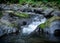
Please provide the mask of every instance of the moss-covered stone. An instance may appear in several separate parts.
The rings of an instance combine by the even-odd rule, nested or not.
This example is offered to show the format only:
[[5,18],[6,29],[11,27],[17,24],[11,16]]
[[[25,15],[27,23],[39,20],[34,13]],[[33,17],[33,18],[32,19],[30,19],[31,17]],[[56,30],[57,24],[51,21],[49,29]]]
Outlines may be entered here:
[[16,12],[14,15],[20,18],[29,18],[31,16],[28,14],[24,13],[20,13]]
[[18,25],[16,23],[13,23],[9,24],[9,26],[18,28]]
[[22,13],[16,13],[15,15],[20,17],[21,18],[28,18],[30,16],[28,14]]
[[5,25],[9,27],[16,27],[17,29],[18,25],[15,23],[17,22],[12,23],[7,21],[4,22],[0,21],[0,25]]
[[49,19],[44,23],[39,25],[39,28],[44,29],[45,27],[49,27],[51,22],[55,21],[56,20],[60,20],[60,17],[56,16],[54,16]]

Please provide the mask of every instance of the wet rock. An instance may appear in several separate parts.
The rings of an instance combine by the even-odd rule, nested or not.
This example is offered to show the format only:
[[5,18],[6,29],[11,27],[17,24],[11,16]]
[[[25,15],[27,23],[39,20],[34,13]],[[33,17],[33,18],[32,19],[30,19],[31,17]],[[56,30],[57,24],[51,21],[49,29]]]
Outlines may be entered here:
[[12,9],[10,5],[6,5],[6,6],[2,8],[5,10],[11,10]]
[[4,34],[1,28],[0,29],[0,37],[4,35],[5,33]]
[[6,10],[15,10],[16,11],[20,9],[20,8],[19,4],[1,4],[3,9]]
[[54,32],[57,28],[59,31],[60,27],[60,21],[55,21],[51,23],[50,28],[50,32],[48,32],[54,34]]
[[29,24],[31,22],[30,19],[20,19],[16,21],[18,22],[18,24],[23,26]]
[[25,12],[32,12],[32,10],[28,4],[25,5],[21,7],[20,6],[20,11]]
[[23,5],[25,6],[20,7],[20,11],[25,12],[25,11],[28,7],[28,5]]
[[50,15],[59,16],[60,16],[60,11],[55,11]]
[[20,5],[18,4],[10,4],[10,7],[13,8],[11,9],[16,11],[20,9]]
[[49,19],[47,19],[45,23],[39,25],[40,28],[43,29],[47,27],[49,28],[50,25],[53,21],[60,20],[60,17],[54,16]]
[[1,32],[0,36],[2,36],[6,34],[15,33],[16,33],[18,29],[13,27],[8,27],[10,26],[0,24],[0,34]]
[[58,20],[54,20],[56,21],[51,22],[49,27],[47,27],[43,30],[47,33],[48,31],[49,34],[53,34],[54,36],[54,31],[58,29],[59,31],[60,29],[60,21]]
[[36,8],[34,9],[33,9],[35,13],[37,13],[41,14],[44,10],[41,8]]
[[51,14],[54,10],[51,8],[47,8],[47,10],[46,8],[44,12],[43,10],[43,15],[46,17],[51,17],[52,15]]
[[7,5],[5,4],[1,4],[1,6],[4,10],[4,7]]
[[43,29],[44,31],[45,36],[44,34],[45,38],[47,38],[49,41],[60,42],[60,38],[59,40],[60,36],[60,20],[56,20],[52,22],[51,22],[49,26]]
[[14,33],[17,31],[17,28],[10,27],[6,26],[1,26],[2,30],[5,34]]
[[9,21],[9,17],[4,16],[4,18],[3,16],[0,20],[0,34],[1,32],[0,36],[2,36],[6,34],[15,33],[18,31],[17,26],[16,28],[17,24],[16,25],[14,21],[14,24]]
[[19,11],[26,12],[31,12],[33,11],[29,8],[25,8],[27,9],[22,9]]

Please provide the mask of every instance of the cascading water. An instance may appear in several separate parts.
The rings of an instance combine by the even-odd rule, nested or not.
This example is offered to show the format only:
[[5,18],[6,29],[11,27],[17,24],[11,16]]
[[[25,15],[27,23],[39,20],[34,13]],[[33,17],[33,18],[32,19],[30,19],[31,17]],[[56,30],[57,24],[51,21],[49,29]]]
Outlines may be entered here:
[[28,34],[28,35],[34,31],[38,26],[39,25],[45,22],[46,20],[46,18],[43,18],[40,16],[41,17],[37,16],[35,17],[34,17],[32,21],[28,26],[24,27],[23,28],[22,33],[24,34]]

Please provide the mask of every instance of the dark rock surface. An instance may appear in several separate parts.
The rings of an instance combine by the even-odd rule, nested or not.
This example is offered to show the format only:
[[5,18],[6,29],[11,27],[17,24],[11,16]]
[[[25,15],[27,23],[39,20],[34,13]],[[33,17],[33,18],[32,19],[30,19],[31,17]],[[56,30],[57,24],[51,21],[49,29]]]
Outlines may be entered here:
[[60,11],[55,11],[51,14],[55,16],[60,16]]

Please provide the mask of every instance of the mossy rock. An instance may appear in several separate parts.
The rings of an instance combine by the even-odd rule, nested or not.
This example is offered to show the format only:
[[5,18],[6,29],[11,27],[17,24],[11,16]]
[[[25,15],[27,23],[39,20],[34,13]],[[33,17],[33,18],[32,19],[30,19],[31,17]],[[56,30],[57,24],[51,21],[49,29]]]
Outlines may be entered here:
[[45,27],[49,27],[51,25],[49,24],[56,20],[60,20],[60,17],[56,16],[54,16],[50,18],[44,23],[39,25],[39,28],[44,29]]
[[10,27],[14,27],[18,28],[18,24],[17,26],[16,22],[12,23],[8,22],[8,24],[4,22],[4,23],[0,21],[0,25],[4,25]]
[[29,15],[24,13],[17,13],[15,14],[21,18],[29,18]]
[[20,18],[29,18],[31,16],[29,14],[23,13],[15,12],[17,13],[13,13],[14,15]]
[[15,23],[11,23],[8,25],[6,26],[18,28],[18,25]]

